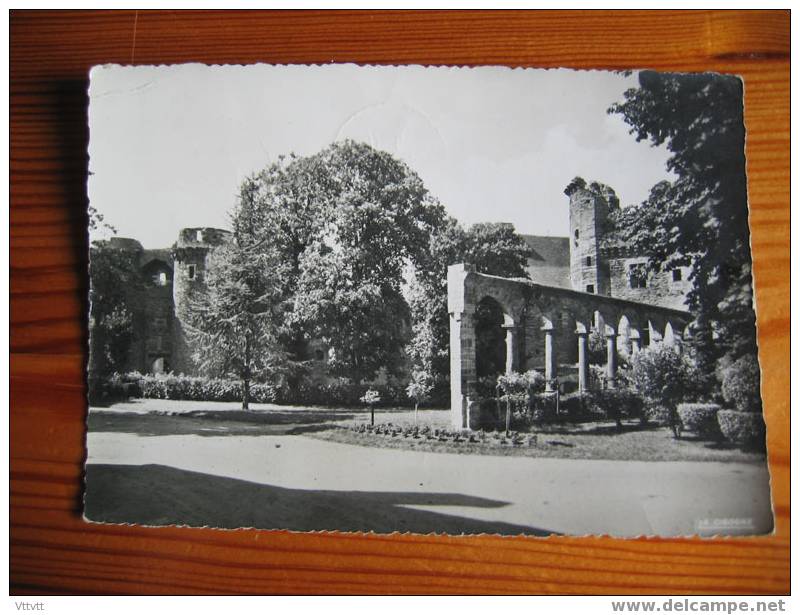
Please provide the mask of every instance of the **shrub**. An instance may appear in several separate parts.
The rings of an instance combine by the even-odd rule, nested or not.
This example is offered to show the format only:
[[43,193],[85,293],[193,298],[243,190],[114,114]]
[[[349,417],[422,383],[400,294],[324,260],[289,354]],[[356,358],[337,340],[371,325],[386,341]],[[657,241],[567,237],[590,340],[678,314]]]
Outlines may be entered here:
[[717,417],[718,424],[722,433],[729,442],[743,447],[764,450],[765,446],[765,424],[761,414],[750,412],[739,412],[732,410],[719,410]]
[[[144,374],[133,372],[122,376],[117,376],[117,380],[108,380],[103,387],[94,387],[100,392],[113,389],[118,399],[123,392],[125,397],[201,401],[242,401],[242,381],[169,374]],[[250,400],[255,403],[302,404],[358,407],[365,387],[343,379],[327,383],[317,383],[301,382],[293,387],[279,386],[269,383],[250,383]],[[374,404],[380,406],[408,404],[404,386],[394,383],[371,386],[378,393],[380,401]]]
[[[241,382],[228,380],[169,374],[142,374],[134,372],[120,377],[124,385],[131,391],[131,395],[144,398],[201,401],[241,401],[243,392]],[[258,403],[273,403],[278,401],[280,394],[277,388],[269,384],[255,383],[250,386],[251,401]]]
[[677,413],[675,409],[672,409],[660,404],[649,403],[645,403],[643,412],[646,421],[664,426],[670,426],[676,421]]
[[692,403],[683,403],[678,405],[677,410],[683,429],[697,433],[700,437],[715,438],[719,438],[720,432],[717,420],[717,413],[720,409],[720,405],[714,404]]
[[600,390],[606,388],[608,383],[607,380],[606,366],[590,364],[589,367],[589,388],[592,390]]
[[595,418],[598,411],[598,409],[594,402],[594,395],[590,392],[581,392],[577,391],[560,397],[560,410],[565,413],[572,420],[581,420]]
[[743,356],[724,369],[722,384],[722,393],[725,400],[741,412],[751,412],[760,413],[762,409],[762,403],[760,393],[760,369],[756,355],[749,354]]
[[88,390],[88,400],[90,405],[95,406],[105,406],[137,396],[138,388],[134,385],[125,381],[121,375],[116,373],[105,379],[99,378],[93,375],[89,375]]
[[530,400],[529,409],[526,420],[531,423],[540,423],[557,419],[556,408],[556,396],[551,393],[535,393]]
[[698,397],[698,393],[695,389],[695,366],[686,356],[681,354],[675,348],[661,344],[642,349],[633,359],[630,372],[630,379],[633,386],[642,398],[652,405],[661,405],[674,409],[680,401],[693,400]]
[[544,389],[545,379],[543,375],[535,370],[530,370],[523,373],[513,372],[499,376],[497,379],[497,385],[507,394],[526,394],[532,391],[540,391]]
[[607,389],[595,392],[593,396],[594,412],[601,415],[605,418],[615,420],[620,426],[622,419],[637,419],[642,420],[643,416],[643,408],[644,406],[642,398],[634,392],[626,389]]
[[497,378],[497,386],[504,394],[494,401],[500,405],[500,411],[495,411],[496,414],[502,415],[504,422],[508,404],[510,404],[512,423],[526,426],[533,422],[540,422],[551,415],[555,415],[554,406],[552,413],[535,403],[545,385],[545,380],[542,374],[534,370],[530,370],[524,373],[514,372],[502,375]]
[[587,357],[590,364],[595,365],[604,365],[607,359],[607,342],[605,336],[597,329],[592,327],[587,339]]

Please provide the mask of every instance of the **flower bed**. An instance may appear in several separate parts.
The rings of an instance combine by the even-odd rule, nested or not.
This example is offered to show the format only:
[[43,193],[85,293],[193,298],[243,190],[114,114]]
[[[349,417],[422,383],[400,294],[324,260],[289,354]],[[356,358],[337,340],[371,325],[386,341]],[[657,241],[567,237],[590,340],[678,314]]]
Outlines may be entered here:
[[487,431],[451,430],[426,426],[404,426],[387,423],[372,425],[362,423],[349,426],[348,430],[367,438],[404,439],[446,443],[480,445],[490,447],[532,447],[537,445],[537,436],[533,434],[522,434],[513,430],[507,433],[500,431]]

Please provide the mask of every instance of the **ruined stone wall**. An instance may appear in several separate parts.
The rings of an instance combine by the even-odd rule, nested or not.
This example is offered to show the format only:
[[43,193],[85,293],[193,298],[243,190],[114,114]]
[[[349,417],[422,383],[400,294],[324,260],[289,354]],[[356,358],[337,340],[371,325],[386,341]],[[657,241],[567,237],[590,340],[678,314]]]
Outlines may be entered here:
[[[154,364],[159,358],[164,362],[159,370],[167,372],[172,368],[173,342],[173,327],[174,311],[172,285],[172,270],[165,266],[149,267],[145,272],[144,279],[145,286],[144,293],[144,316],[145,354],[143,367],[147,372],[155,371]],[[166,283],[162,286],[157,275],[162,272],[166,274]]]
[[[475,331],[474,315],[476,306],[486,297],[495,300],[503,310],[506,335],[506,370],[525,371],[532,369],[545,373],[549,364],[552,369],[551,374],[561,383],[571,383],[565,390],[573,390],[577,383],[579,331],[585,337],[594,327],[612,340],[618,335],[615,348],[627,350],[631,328],[643,333],[645,327],[654,327],[658,332],[665,333],[667,327],[680,333],[692,317],[688,312],[619,298],[542,285],[527,280],[503,278],[476,273],[474,267],[463,263],[448,267],[448,310],[450,314],[451,404],[451,423],[457,427],[473,426],[472,411],[478,412],[479,405],[474,385],[476,380]],[[515,352],[508,353],[510,339]],[[653,336],[641,337],[643,342]],[[542,328],[551,332],[547,343],[548,334]]]
[[674,280],[672,271],[664,271],[646,274],[644,288],[633,288],[636,284],[631,282],[631,266],[644,268],[648,259],[641,257],[613,257],[608,259],[610,271],[610,294],[614,297],[676,309],[686,309],[685,302],[686,295],[691,289],[691,283],[688,279],[689,270],[686,266],[680,270],[680,280]]

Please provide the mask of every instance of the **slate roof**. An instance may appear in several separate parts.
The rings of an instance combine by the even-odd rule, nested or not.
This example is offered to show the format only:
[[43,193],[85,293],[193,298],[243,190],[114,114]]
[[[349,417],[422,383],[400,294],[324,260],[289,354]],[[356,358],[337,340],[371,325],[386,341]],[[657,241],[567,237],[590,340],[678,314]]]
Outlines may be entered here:
[[570,246],[568,237],[561,237],[522,235],[522,237],[532,252],[528,262],[528,272],[533,281],[548,285],[566,288],[571,288],[570,277]]
[[537,236],[533,235],[522,235],[522,237],[530,249],[533,251],[532,260],[553,266],[570,268],[570,249],[568,237]]

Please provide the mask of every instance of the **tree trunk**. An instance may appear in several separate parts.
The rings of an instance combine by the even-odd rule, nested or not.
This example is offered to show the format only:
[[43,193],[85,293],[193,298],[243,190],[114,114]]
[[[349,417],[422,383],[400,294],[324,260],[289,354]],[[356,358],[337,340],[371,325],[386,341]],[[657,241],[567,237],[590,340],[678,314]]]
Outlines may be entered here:
[[242,410],[249,410],[250,390],[250,378],[245,378],[243,382],[243,389]]
[[414,424],[417,425],[418,413],[418,403],[419,402],[415,403],[415,409],[414,420]]
[[371,424],[373,427],[375,423],[374,416],[374,405],[370,404],[371,420]]
[[249,338],[246,334],[245,339],[245,346],[244,350],[245,356],[245,361],[243,379],[243,387],[242,410],[249,410],[250,390],[250,349]]

